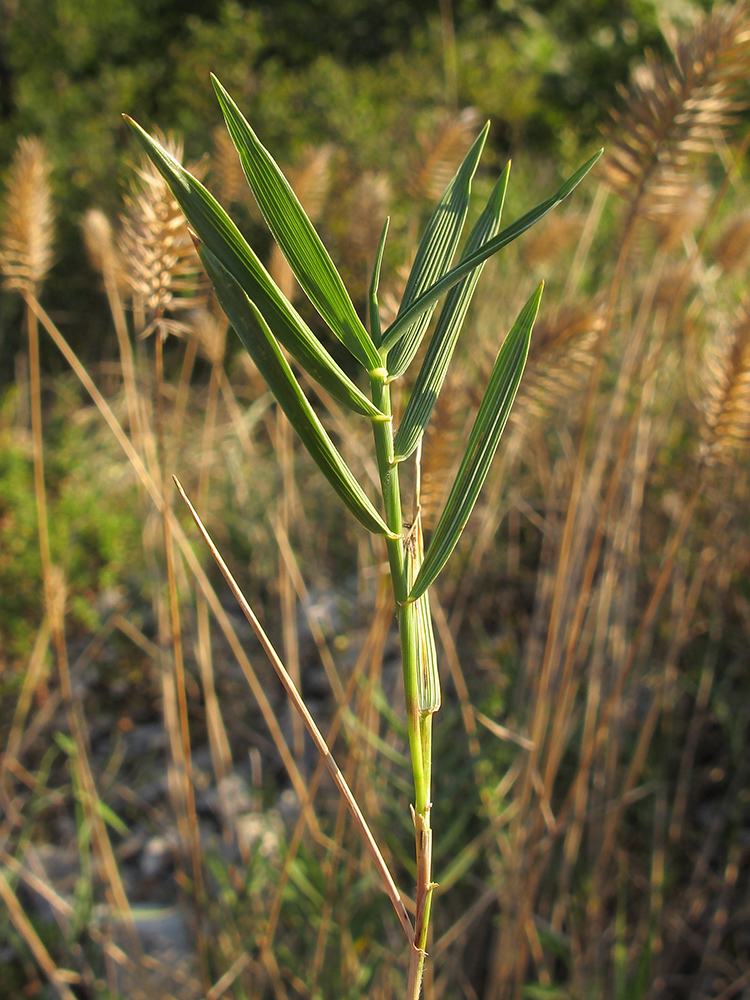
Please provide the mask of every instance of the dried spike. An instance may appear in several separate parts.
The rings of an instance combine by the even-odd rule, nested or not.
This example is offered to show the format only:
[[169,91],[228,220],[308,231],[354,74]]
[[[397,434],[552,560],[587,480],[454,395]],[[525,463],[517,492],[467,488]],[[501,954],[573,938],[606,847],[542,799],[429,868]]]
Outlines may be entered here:
[[726,273],[736,272],[746,265],[750,256],[750,210],[746,210],[732,217],[719,236],[713,248],[713,256],[716,261]]
[[704,413],[703,443],[702,452],[708,463],[721,462],[729,465],[736,457],[737,452],[750,443],[750,299],[746,299],[740,309],[735,323],[731,329],[720,331],[716,341],[709,346],[704,357],[705,376],[702,397]]
[[683,261],[667,269],[661,278],[654,293],[653,304],[654,309],[670,309],[678,299],[682,301],[685,295],[696,282],[697,268],[696,261]]
[[658,246],[665,252],[673,252],[682,247],[684,239],[696,230],[705,217],[713,191],[709,185],[697,185],[683,178],[668,199],[668,210],[664,204],[659,212],[654,212],[653,220]]
[[85,246],[93,268],[105,277],[109,274],[113,276],[121,292],[128,290],[130,286],[116,246],[112,226],[108,218],[101,210],[94,208],[86,212],[82,225]]
[[542,419],[572,400],[579,394],[596,359],[595,347],[604,324],[604,308],[592,305],[587,307],[581,306],[564,306],[556,312],[537,321],[532,342],[532,353],[511,418],[517,426],[526,428],[532,420]]
[[645,63],[634,71],[629,89],[620,91],[626,102],[626,110],[612,112],[614,124],[608,129],[609,151],[603,166],[605,179],[611,189],[649,216],[671,212],[684,197],[690,175],[698,159],[712,151],[715,139],[736,120],[739,112],[749,105],[743,90],[750,68],[750,9],[746,2],[717,5],[709,15],[697,22],[691,35],[676,45],[671,62],[661,62],[649,53]]
[[[185,333],[189,327],[177,320],[165,318],[164,313],[196,308],[205,305],[205,285],[202,268],[183,214],[164,179],[144,156],[131,183],[131,190],[125,198],[126,212],[122,217],[122,226],[118,242],[132,291],[139,297],[152,317],[151,321],[140,336],[145,337],[157,328],[163,333]],[[182,160],[182,142],[171,136],[160,136],[161,143],[176,160]],[[205,172],[205,164],[190,166],[192,174],[199,176]]]
[[440,198],[476,136],[480,120],[480,115],[476,108],[468,107],[456,115],[450,115],[444,112],[439,120],[436,130],[428,136],[422,135],[418,140],[421,150],[421,156],[413,165],[407,191],[415,198],[434,202]]
[[5,275],[5,287],[36,296],[53,262],[53,241],[54,217],[49,179],[50,169],[44,145],[40,138],[20,138],[9,172],[5,205],[5,215],[0,233],[0,265]]
[[585,215],[577,213],[556,214],[552,213],[539,225],[535,226],[525,238],[521,250],[524,259],[529,265],[547,264],[557,259],[574,243],[580,238],[585,222]]
[[233,202],[244,202],[248,200],[249,188],[235,147],[228,132],[224,126],[219,126],[214,131],[213,136],[214,142],[211,160],[212,168],[212,175],[219,200],[228,206]]
[[345,281],[354,300],[364,299],[368,292],[372,265],[391,198],[390,182],[384,173],[366,172],[348,182],[342,197],[338,199],[335,209],[336,216],[330,224],[339,237],[338,255],[344,264]]

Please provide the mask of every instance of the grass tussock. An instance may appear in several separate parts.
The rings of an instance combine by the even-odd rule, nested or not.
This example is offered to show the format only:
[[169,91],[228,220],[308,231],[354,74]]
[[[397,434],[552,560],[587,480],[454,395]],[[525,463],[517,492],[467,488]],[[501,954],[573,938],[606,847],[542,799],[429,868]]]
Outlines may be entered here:
[[[504,330],[541,274],[548,280],[547,301],[507,437],[460,547],[432,599],[445,699],[435,730],[433,867],[437,885],[426,998],[731,998],[747,990],[748,789],[748,447],[750,435],[750,330],[742,114],[748,110],[749,8],[720,5],[638,73],[614,117],[598,188],[492,269],[424,444],[416,498],[428,536]],[[38,300],[51,259],[52,203],[40,146],[25,141],[8,180],[1,251],[6,282],[25,296],[29,337],[26,382],[0,406],[0,574],[12,584],[9,551],[14,531],[42,556],[34,572],[45,600],[21,635],[4,628],[0,818],[1,973],[14,995],[76,997],[401,998],[405,980],[400,929],[347,811],[253,637],[208,562],[182,506],[171,502],[171,472],[177,472],[317,720],[398,884],[413,883],[407,733],[381,543],[358,534],[343,508],[334,507],[251,364],[236,359],[225,321],[202,284],[177,208],[145,167],[136,172],[117,227],[95,209],[85,217],[85,237],[111,307],[118,361],[87,372]],[[442,118],[404,177],[357,173],[329,148],[311,150],[297,166],[296,181],[312,214],[335,192],[351,217],[331,216],[329,247],[356,273],[373,257],[390,190],[409,183],[425,194],[463,153],[478,119],[471,111]],[[58,542],[75,516],[64,501],[72,489],[105,533],[142,534],[110,577],[92,564],[107,548],[90,529],[88,564]],[[365,483],[376,476],[360,438],[325,391],[308,390],[317,412]],[[227,203],[246,199],[230,151],[218,138],[205,178]],[[50,384],[42,412],[35,340],[38,323],[74,372]],[[414,253],[419,207],[383,280],[398,301],[399,265]],[[266,263],[296,293],[276,250]],[[23,521],[23,492],[35,495],[35,521]]]

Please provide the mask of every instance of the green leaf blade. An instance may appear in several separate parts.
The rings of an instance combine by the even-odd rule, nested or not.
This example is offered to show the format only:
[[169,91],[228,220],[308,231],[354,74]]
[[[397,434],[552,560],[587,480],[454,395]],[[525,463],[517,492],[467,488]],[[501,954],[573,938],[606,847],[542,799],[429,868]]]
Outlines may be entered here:
[[258,204],[275,239],[308,297],[333,332],[369,372],[382,364],[378,351],[358,316],[343,282],[319,236],[282,172],[217,78],[211,77],[229,133],[236,148],[246,177]]
[[408,596],[409,601],[418,600],[437,577],[456,545],[478,497],[496,451],[521,379],[527,356],[532,328],[539,308],[543,287],[543,282],[527,302],[500,349],[496,360],[468,442],[467,449],[416,580]]
[[476,267],[520,236],[569,195],[592,168],[602,154],[601,148],[569,178],[554,195],[542,202],[500,233],[471,256],[463,260],[417,298],[403,313],[399,314],[383,336],[382,350],[391,351],[407,333],[411,325],[456,284]]
[[[426,428],[445,379],[450,362],[484,264],[480,264],[449,292],[394,440],[395,462],[404,461],[416,448]],[[502,212],[508,181],[510,164],[508,164],[494,188],[483,211],[469,235],[462,259],[472,254],[497,234],[501,222]]]
[[335,447],[310,404],[302,392],[291,369],[261,313],[234,278],[209,249],[202,245],[199,249],[200,257],[215,288],[221,305],[244,346],[253,359],[267,384],[309,453],[336,492],[356,518],[372,533],[395,537],[376,510]]
[[126,117],[147,154],[164,178],[193,229],[205,245],[234,277],[257,307],[275,336],[306,371],[337,400],[353,411],[376,420],[387,419],[346,374],[318,340],[277,286],[229,216],[208,190],[171,156],[136,123]]
[[[445,274],[449,267],[459,242],[468,209],[472,182],[489,130],[488,122],[470,148],[431,216],[421,241],[407,282],[399,312],[404,313],[429,288]],[[405,372],[412,360],[427,329],[437,301],[419,315],[405,329],[398,343],[388,356],[387,365],[390,380],[397,378]]]

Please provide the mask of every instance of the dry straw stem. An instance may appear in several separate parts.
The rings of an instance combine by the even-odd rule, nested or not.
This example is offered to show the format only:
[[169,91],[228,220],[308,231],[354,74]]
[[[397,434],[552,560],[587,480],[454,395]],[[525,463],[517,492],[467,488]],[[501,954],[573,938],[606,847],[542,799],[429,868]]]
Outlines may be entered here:
[[28,294],[35,294],[43,282],[53,261],[52,247],[54,219],[50,186],[50,170],[43,141],[33,137],[20,139],[8,176],[4,218],[0,235],[0,266],[5,273],[4,286]]
[[[201,591],[206,598],[216,620],[244,674],[301,803],[314,838],[327,846],[332,846],[322,832],[309,802],[304,781],[286,743],[277,719],[265,692],[244,651],[230,620],[193,551],[181,526],[173,514],[169,512],[171,531]],[[87,371],[53,322],[36,300],[31,298],[30,306],[89,394],[116,438],[158,511],[168,510],[162,493],[104,398]]]
[[414,931],[399,892],[376,842],[346,781],[308,709],[287,671],[211,538],[177,478],[173,477],[178,490],[190,512],[215,561],[266,653],[285,689],[295,709],[300,715],[315,745],[326,764],[337,787],[345,802],[372,858],[410,943],[414,940]]
[[746,2],[717,5],[709,16],[697,22],[691,34],[674,45],[671,63],[661,63],[652,53],[635,73],[629,89],[622,91],[626,109],[613,113],[614,123],[608,131],[608,153],[604,166],[606,180],[613,191],[652,215],[671,210],[675,202],[690,194],[690,179],[696,155],[710,153],[718,136],[736,120],[739,111],[747,106],[747,96],[742,94],[750,69],[750,9]]
[[12,921],[17,931],[24,940],[40,966],[56,990],[61,1000],[76,1000],[75,994],[68,988],[68,984],[81,982],[79,974],[68,970],[59,969],[54,962],[26,915],[20,902],[2,873],[0,871],[0,896],[6,904]]

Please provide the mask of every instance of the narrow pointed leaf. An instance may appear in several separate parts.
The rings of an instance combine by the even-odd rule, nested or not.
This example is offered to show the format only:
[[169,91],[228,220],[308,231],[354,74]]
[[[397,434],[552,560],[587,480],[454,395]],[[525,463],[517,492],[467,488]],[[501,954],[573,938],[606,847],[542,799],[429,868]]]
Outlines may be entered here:
[[234,277],[257,307],[275,336],[306,371],[336,399],[355,412],[377,419],[387,419],[345,373],[317,339],[277,286],[229,216],[205,187],[131,119],[127,119],[149,157],[165,179],[191,226],[203,242]]
[[[417,654],[416,696],[418,709],[421,714],[430,714],[438,711],[441,705],[441,690],[433,626],[428,592],[426,590],[416,602],[415,619]],[[406,564],[407,586],[409,590],[414,585],[424,558],[424,543],[420,514],[417,518],[411,530],[413,534],[406,548]]]
[[[488,122],[471,147],[433,212],[419,246],[406,286],[398,315],[407,312],[409,307],[448,270],[459,242],[468,209],[472,181],[490,128]],[[405,329],[399,343],[389,354],[387,364],[390,379],[395,379],[404,373],[414,356],[427,329],[437,300],[433,304],[413,319]]]
[[531,332],[538,310],[543,288],[543,283],[527,302],[503,344],[494,365],[486,392],[479,409],[469,440],[466,452],[419,572],[409,595],[410,601],[419,599],[439,574],[457,543],[477,499],[496,451],[521,379],[528,351]]
[[369,307],[371,335],[376,345],[380,345],[381,337],[381,329],[379,308],[377,295],[379,287],[381,268],[390,221],[390,217],[387,217],[384,223],[373,267],[369,292]]
[[381,347],[387,351],[392,350],[407,333],[414,322],[428,310],[449,290],[476,267],[520,236],[569,195],[597,162],[603,151],[599,150],[562,185],[555,194],[521,217],[474,253],[463,260],[432,285],[403,312],[399,314],[385,333]]
[[343,282],[319,236],[282,172],[219,81],[212,75],[212,81],[231,137],[236,148],[249,185],[272,233],[304,291],[334,333],[368,371],[381,367],[382,362],[375,346],[358,316]]
[[417,624],[420,661],[419,665],[420,671],[417,684],[417,703],[419,712],[423,714],[433,714],[441,708],[442,698],[437,657],[429,598],[429,594],[426,590],[417,600]]
[[235,330],[305,447],[339,496],[359,521],[371,532],[395,538],[358,483],[332,442],[312,407],[302,392],[290,367],[262,315],[230,273],[207,247],[199,246],[198,251],[204,266],[215,288],[220,303]]
[[[400,462],[409,456],[417,446],[430,419],[435,403],[442,388],[455,347],[484,264],[480,264],[449,292],[399,427],[394,440],[395,461]],[[471,231],[462,258],[470,256],[495,235],[499,229],[509,174],[509,163],[499,179],[482,213]]]

